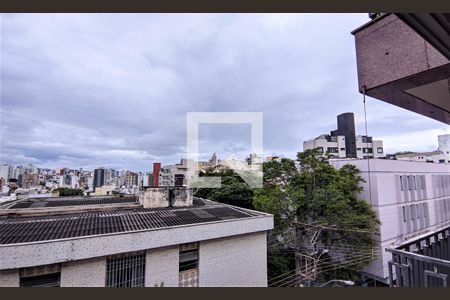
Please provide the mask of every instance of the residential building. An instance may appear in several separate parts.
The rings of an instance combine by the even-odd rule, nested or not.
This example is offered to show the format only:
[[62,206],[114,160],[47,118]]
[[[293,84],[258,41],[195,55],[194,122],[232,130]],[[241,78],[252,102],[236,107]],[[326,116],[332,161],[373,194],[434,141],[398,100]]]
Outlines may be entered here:
[[313,149],[317,148],[322,152],[324,156],[328,155],[334,158],[379,158],[384,157],[383,141],[379,140],[373,140],[373,137],[361,135],[356,136],[355,130],[354,115],[353,113],[344,113],[337,116],[337,120],[338,128],[330,132],[330,134],[323,134],[315,138],[308,140],[303,143],[303,150]]
[[0,178],[3,178],[4,180],[4,182],[8,182],[9,178],[12,178],[13,173],[13,169],[12,166],[5,164],[0,166]]
[[440,163],[450,163],[450,134],[446,134],[444,135],[438,135],[438,142],[439,146],[437,151],[427,152],[411,152],[402,154],[394,155],[397,160],[415,161],[419,162]]
[[128,171],[124,174],[123,179],[123,184],[127,187],[139,186],[138,185],[138,174],[133,172]]
[[282,157],[281,156],[273,155],[271,156],[267,156],[265,160],[267,161],[265,162],[273,161],[271,160],[276,161],[281,161]]
[[[194,286],[206,287],[225,286],[267,286],[267,231],[273,229],[273,215],[217,203],[193,197],[190,189],[180,188],[152,188],[141,190],[139,196],[107,197],[76,197],[47,200],[43,199],[16,201],[0,207],[0,282],[0,286],[14,287],[21,286],[69,286],[82,287],[91,286],[124,287],[147,286],[181,287]],[[12,213],[15,218],[7,218]]]
[[25,189],[34,188],[39,186],[39,175],[37,174],[24,174],[23,176],[22,187]]
[[179,164],[165,166],[160,169],[159,174],[159,186],[181,186],[187,184],[187,179],[188,163],[187,159],[181,159]]
[[246,161],[248,165],[262,165],[264,161],[262,157],[257,156],[257,154],[250,154],[249,157],[246,158]]
[[106,169],[102,168],[99,168],[94,170],[93,186],[94,192],[97,187],[100,187],[106,184]]
[[348,159],[334,159],[329,162],[338,169],[346,164],[355,165],[360,171],[360,175],[366,180],[362,184],[363,190],[360,194],[360,198],[368,201],[377,215],[381,224],[379,228],[379,234],[373,237],[379,244],[377,259],[370,264],[364,271],[367,275],[385,283],[389,283],[389,271],[388,264],[391,259],[391,254],[385,250],[390,249],[412,241],[419,236],[440,230],[450,225],[450,166],[443,164],[428,164],[395,160],[372,159],[368,160]]
[[100,187],[96,187],[94,192],[90,195],[96,196],[100,196],[113,195],[113,192],[118,190],[117,186],[113,185],[104,185]]

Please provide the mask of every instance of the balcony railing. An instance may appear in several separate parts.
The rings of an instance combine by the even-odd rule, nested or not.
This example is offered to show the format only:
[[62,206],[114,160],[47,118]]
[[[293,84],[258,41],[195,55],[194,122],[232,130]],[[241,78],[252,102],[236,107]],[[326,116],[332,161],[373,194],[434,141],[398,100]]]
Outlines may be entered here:
[[442,230],[416,240],[395,249],[386,249],[392,253],[392,261],[389,262],[389,271],[390,285],[398,287],[446,287],[450,286],[450,227]]

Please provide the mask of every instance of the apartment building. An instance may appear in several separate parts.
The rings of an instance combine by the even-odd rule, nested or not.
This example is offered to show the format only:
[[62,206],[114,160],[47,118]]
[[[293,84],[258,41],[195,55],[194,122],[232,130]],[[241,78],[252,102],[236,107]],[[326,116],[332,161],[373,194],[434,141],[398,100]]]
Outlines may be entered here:
[[9,178],[12,178],[13,176],[13,170],[12,166],[5,164],[0,166],[0,178],[3,178],[4,182],[8,182]]
[[188,167],[188,163],[187,159],[181,159],[179,164],[172,165],[168,165],[163,167],[159,170],[159,186],[179,186],[186,185],[187,181],[186,182]]
[[369,275],[388,284],[389,272],[388,264],[393,256],[385,249],[394,248],[413,240],[419,236],[432,233],[450,225],[450,166],[443,164],[432,164],[392,160],[372,159],[368,160],[346,159],[336,159],[329,162],[338,169],[345,164],[353,164],[361,171],[360,175],[367,181],[361,185],[365,188],[359,197],[368,201],[378,216],[381,223],[379,236],[373,236],[380,244],[378,251],[378,259],[372,262],[364,271]]
[[444,135],[438,135],[438,147],[437,151],[425,152],[413,152],[402,154],[395,155],[396,160],[415,161],[419,162],[440,163],[450,163],[450,134],[446,134]]
[[354,113],[344,113],[337,116],[338,129],[330,132],[330,134],[323,134],[315,138],[303,142],[303,150],[314,149],[318,149],[322,152],[324,156],[330,155],[328,156],[335,158],[377,158],[384,157],[383,141],[379,140],[374,140],[371,136],[357,135],[355,132]]
[[77,197],[40,199],[16,201],[0,207],[0,286],[40,286],[83,287],[87,286],[106,287],[146,287],[163,286],[167,287],[250,286],[267,286],[267,231],[273,229],[273,219],[272,215],[222,204],[193,197],[190,189],[180,188],[150,188],[141,190],[139,196],[110,197]]

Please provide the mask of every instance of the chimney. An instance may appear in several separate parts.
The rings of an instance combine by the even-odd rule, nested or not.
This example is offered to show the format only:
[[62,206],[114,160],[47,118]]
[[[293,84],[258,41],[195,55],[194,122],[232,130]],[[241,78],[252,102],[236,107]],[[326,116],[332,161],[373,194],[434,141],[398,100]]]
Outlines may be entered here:
[[155,162],[154,164],[153,162],[153,181],[152,186],[155,187],[159,187],[159,174],[161,167],[161,163],[159,163]]
[[193,206],[193,201],[192,190],[186,187],[153,187],[140,191],[139,197],[139,201],[141,205],[145,208],[152,208],[175,207],[186,207]]

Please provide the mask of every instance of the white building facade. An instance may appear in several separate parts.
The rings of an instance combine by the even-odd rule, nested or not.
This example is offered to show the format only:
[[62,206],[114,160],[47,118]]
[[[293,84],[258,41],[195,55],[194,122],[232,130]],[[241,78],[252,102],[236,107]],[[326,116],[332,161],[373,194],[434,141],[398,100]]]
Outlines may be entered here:
[[364,160],[350,159],[347,160],[331,160],[330,163],[338,169],[346,164],[353,164],[361,171],[360,175],[367,181],[362,184],[364,189],[359,197],[368,201],[377,215],[381,223],[379,236],[373,236],[380,244],[377,258],[364,271],[382,281],[387,282],[389,276],[388,263],[392,258],[391,254],[384,249],[394,247],[446,226],[450,225],[450,165],[379,159]]
[[[322,152],[323,156],[329,155],[333,158],[347,158],[346,143],[346,137],[342,135],[335,136],[324,134],[316,138],[308,140],[303,143],[303,150],[313,149],[318,148]],[[383,140],[374,140],[370,137],[359,135],[356,138],[356,157],[360,159],[369,158],[380,158],[384,156]]]

